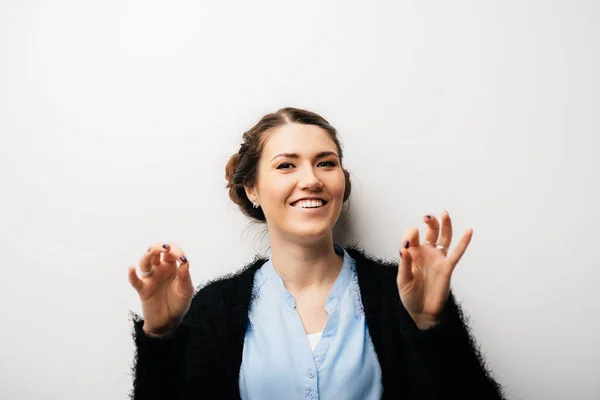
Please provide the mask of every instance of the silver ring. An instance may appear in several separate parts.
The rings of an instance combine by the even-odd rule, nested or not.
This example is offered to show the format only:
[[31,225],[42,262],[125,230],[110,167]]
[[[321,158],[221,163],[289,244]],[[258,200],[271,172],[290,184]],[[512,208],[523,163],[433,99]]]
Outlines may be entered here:
[[424,243],[434,246],[439,249],[443,251],[447,251],[447,249],[446,247],[441,245],[433,244],[429,241],[425,240]]
[[145,277],[151,276],[153,274],[154,270],[154,266],[153,265],[149,271],[141,271],[141,275]]

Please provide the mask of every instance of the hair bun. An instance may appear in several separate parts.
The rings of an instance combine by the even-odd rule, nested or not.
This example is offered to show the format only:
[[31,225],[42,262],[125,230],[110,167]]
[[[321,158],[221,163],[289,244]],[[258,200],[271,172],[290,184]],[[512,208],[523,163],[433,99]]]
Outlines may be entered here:
[[226,170],[225,177],[228,182],[227,187],[230,188],[234,183],[234,175],[238,167],[241,156],[239,153],[236,153],[232,155],[227,163],[225,170]]

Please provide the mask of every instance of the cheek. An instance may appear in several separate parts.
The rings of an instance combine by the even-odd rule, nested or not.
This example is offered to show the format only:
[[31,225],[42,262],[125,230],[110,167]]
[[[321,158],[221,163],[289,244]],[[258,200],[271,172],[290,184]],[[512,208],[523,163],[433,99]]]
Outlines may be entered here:
[[336,178],[331,184],[332,191],[334,191],[336,196],[343,197],[345,190],[345,177],[342,170],[339,174]]
[[290,185],[286,180],[282,179],[269,179],[269,184],[261,187],[261,191],[262,195],[261,197],[263,202],[268,203],[276,207],[278,204],[285,203],[289,196],[291,187],[293,190],[293,185]]

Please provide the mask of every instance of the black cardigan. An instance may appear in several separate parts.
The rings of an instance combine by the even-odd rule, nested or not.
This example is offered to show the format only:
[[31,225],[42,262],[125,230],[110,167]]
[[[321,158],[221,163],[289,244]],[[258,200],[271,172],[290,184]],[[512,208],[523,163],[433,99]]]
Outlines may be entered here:
[[[421,332],[401,304],[396,283],[398,264],[374,258],[356,247],[352,246],[345,249],[355,259],[360,290],[368,328],[382,371],[383,399],[504,399],[501,387],[490,375],[469,331],[461,310],[451,293],[442,315],[440,325]],[[136,349],[133,371],[134,375],[132,399],[239,399],[239,376],[250,301],[253,294],[253,274],[267,260],[258,257],[239,272],[209,283],[196,293],[182,323],[174,333],[167,338],[151,338],[142,332],[143,320],[133,313],[134,326],[133,333]],[[339,400],[347,397],[341,392]]]

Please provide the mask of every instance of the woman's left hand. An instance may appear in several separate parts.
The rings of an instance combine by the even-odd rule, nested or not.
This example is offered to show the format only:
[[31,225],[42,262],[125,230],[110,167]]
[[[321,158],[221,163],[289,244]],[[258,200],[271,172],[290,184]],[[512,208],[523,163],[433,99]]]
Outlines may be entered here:
[[448,212],[443,212],[441,219],[441,236],[440,232],[440,224],[435,216],[425,215],[424,220],[428,227],[424,243],[420,243],[418,228],[412,228],[408,230],[400,252],[401,258],[397,278],[397,284],[401,300],[405,308],[419,329],[423,330],[437,325],[449,295],[451,274],[464,253],[471,239],[473,233],[472,229],[468,229],[452,253],[447,255],[452,239],[452,225]]

